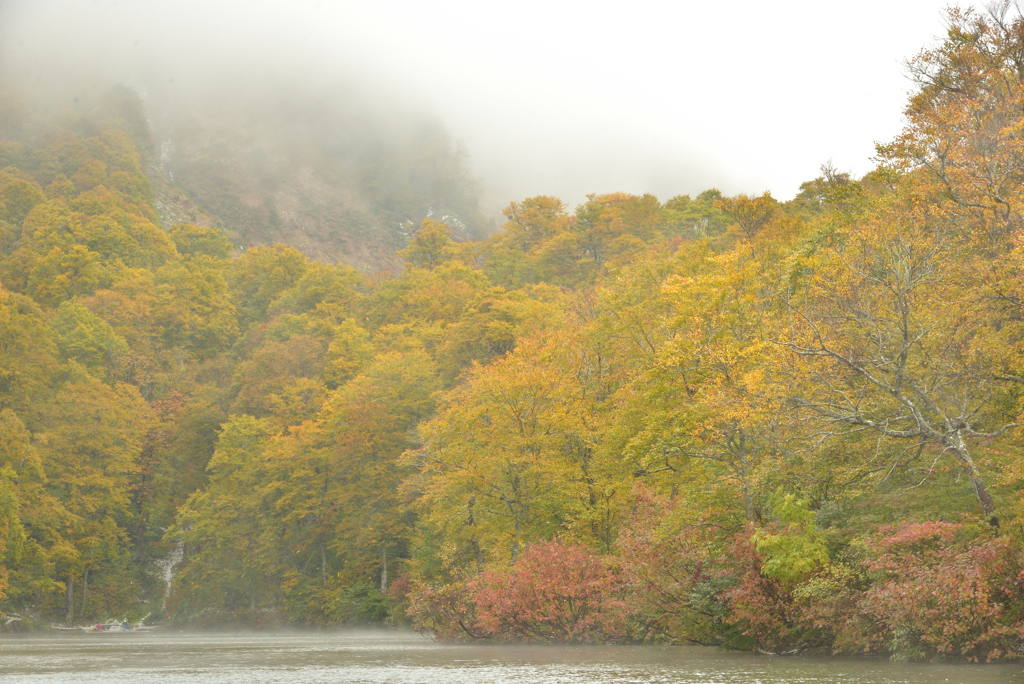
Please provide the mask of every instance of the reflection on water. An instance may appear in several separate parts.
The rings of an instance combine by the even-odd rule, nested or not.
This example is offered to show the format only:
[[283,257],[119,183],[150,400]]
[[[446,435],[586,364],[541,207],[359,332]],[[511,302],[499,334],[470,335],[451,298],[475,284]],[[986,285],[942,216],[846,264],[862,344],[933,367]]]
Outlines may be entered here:
[[312,684],[345,682],[403,684],[515,684],[608,682],[702,684],[926,684],[1024,684],[1020,665],[897,665],[890,662],[756,656],[692,647],[534,647],[437,644],[411,633],[170,634],[152,633],[0,638],[0,679],[4,684],[27,683],[157,682],[161,684],[204,683]]

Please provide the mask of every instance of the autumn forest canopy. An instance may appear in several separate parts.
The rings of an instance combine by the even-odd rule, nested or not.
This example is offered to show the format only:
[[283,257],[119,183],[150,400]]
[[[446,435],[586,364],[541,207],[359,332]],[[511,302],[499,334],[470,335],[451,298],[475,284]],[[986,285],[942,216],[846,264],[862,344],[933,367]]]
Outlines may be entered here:
[[[0,624],[20,630],[117,618],[186,626],[412,626],[444,639],[556,642],[694,643],[771,652],[875,653],[903,660],[936,658],[1003,659],[1024,656],[1024,18],[950,10],[946,39],[906,63],[915,83],[900,136],[878,146],[877,168],[859,179],[827,166],[791,200],[710,190],[661,200],[650,195],[596,194],[575,209],[548,195],[509,203],[499,232],[477,241],[482,218],[461,151],[433,128],[404,146],[362,146],[287,198],[297,210],[283,219],[281,180],[269,182],[241,162],[225,168],[199,141],[177,177],[161,164],[142,103],[131,90],[113,89],[84,111],[43,106],[15,89],[0,94]],[[278,226],[286,237],[331,209],[310,199],[331,178],[358,187],[363,208],[338,219],[348,232],[340,252],[356,254],[359,231],[398,225],[351,266],[330,261],[331,250],[264,240]]]

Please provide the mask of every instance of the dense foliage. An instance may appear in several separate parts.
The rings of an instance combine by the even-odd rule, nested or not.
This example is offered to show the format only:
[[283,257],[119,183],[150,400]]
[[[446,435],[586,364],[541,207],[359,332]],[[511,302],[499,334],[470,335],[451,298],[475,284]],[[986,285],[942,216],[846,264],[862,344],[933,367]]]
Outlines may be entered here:
[[707,191],[662,202],[649,195],[594,195],[572,212],[556,197],[533,197],[509,205],[503,230],[482,243],[458,242],[445,222],[427,216],[400,254],[404,270],[372,275],[314,261],[281,243],[238,251],[215,228],[160,224],[145,166],[145,145],[117,110],[42,118],[4,96],[0,125],[0,609],[26,624],[143,615],[189,625],[409,623],[447,639],[688,642],[776,652],[876,652],[899,658],[1011,659],[1024,653],[1024,470],[1020,461],[1024,334],[1024,176],[1024,21],[952,11],[948,39],[909,63],[919,85],[908,106],[905,133],[879,150],[881,166],[860,180],[827,168],[791,201]]

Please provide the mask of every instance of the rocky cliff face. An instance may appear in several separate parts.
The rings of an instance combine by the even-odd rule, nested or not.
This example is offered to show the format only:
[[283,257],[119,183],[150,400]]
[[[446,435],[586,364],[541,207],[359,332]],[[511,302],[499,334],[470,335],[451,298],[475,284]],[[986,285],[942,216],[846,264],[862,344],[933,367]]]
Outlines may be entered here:
[[427,115],[373,110],[363,103],[324,98],[281,87],[223,91],[210,100],[146,102],[151,127],[153,176],[163,220],[168,224],[187,222],[219,225],[242,247],[279,242],[292,245],[319,260],[347,264],[366,272],[400,269],[396,251],[405,245],[412,230],[428,214],[450,216],[450,225],[463,237],[479,237],[489,228],[478,207],[479,192],[461,147],[451,140],[439,122]]

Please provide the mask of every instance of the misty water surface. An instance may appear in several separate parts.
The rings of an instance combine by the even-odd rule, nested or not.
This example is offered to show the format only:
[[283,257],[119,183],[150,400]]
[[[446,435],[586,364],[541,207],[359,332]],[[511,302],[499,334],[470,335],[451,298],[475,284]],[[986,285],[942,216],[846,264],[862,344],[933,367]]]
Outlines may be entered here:
[[715,684],[751,683],[766,684],[923,684],[927,683],[998,684],[1024,681],[1020,665],[902,665],[883,661],[769,657],[692,647],[532,647],[438,644],[411,633],[360,633],[197,634],[152,633],[5,638],[0,643],[0,680],[6,683],[158,682],[162,684],[242,682],[285,684],[311,684],[341,682],[415,684],[583,682],[661,682]]

